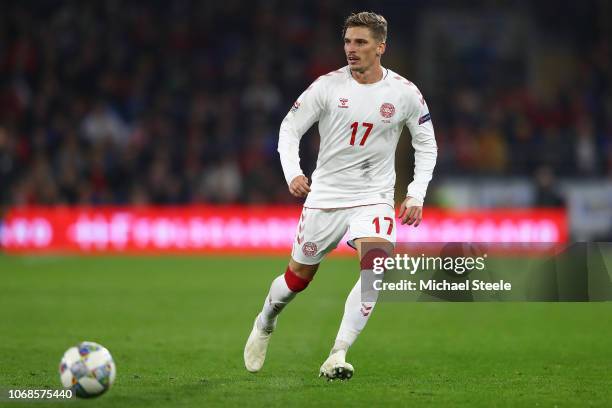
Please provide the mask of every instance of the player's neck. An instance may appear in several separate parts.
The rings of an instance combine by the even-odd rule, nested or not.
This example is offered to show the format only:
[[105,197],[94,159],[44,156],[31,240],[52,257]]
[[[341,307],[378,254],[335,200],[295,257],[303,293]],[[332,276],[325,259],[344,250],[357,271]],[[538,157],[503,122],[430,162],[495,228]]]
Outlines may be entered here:
[[381,64],[377,64],[362,72],[351,70],[351,75],[358,83],[363,84],[372,84],[377,82],[383,79],[383,70]]

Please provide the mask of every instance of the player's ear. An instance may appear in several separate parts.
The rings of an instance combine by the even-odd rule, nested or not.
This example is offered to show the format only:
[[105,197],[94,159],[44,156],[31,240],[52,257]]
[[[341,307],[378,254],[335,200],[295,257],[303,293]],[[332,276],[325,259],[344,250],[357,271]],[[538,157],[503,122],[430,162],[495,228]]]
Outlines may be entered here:
[[384,53],[386,49],[386,43],[384,42],[382,42],[378,44],[377,49],[376,55],[378,56],[382,56]]

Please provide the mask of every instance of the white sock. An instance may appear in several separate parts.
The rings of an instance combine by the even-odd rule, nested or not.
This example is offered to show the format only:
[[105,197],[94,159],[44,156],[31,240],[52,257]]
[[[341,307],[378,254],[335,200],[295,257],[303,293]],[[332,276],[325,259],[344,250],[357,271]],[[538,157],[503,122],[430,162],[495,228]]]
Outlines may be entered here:
[[259,316],[257,323],[258,329],[270,331],[273,330],[276,324],[276,318],[288,303],[296,296],[297,292],[291,291],[287,285],[284,274],[274,279],[272,283],[268,294],[265,300],[262,311]]
[[[352,289],[347,298],[345,305],[344,313],[332,352],[342,351],[346,352],[356,339],[365,326],[374,309],[376,302],[361,302],[361,277]],[[377,299],[377,291],[376,293],[368,294],[367,299]]]

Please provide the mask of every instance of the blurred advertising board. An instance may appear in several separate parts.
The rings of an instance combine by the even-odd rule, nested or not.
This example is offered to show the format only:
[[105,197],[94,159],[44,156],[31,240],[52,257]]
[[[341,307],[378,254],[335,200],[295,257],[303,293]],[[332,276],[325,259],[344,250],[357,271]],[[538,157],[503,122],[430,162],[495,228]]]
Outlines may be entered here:
[[[0,242],[5,253],[140,253],[144,254],[185,253],[203,254],[226,253],[240,254],[289,255],[301,210],[300,206],[189,206],[185,207],[29,207],[8,209],[0,233]],[[418,228],[397,224],[397,242],[568,242],[568,223],[565,211],[549,209],[503,209],[480,211],[454,211],[425,208],[423,221]],[[343,239],[336,252],[345,253],[352,251]]]

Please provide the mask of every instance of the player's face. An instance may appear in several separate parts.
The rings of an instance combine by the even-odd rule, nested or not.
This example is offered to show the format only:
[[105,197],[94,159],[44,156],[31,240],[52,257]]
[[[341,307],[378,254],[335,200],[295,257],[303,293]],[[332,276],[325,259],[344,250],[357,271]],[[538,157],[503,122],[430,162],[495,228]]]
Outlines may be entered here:
[[373,37],[370,29],[366,27],[349,27],[346,31],[344,38],[344,48],[348,63],[351,70],[359,72],[364,72],[379,60],[380,56],[384,53],[385,48],[385,44],[377,41]]

